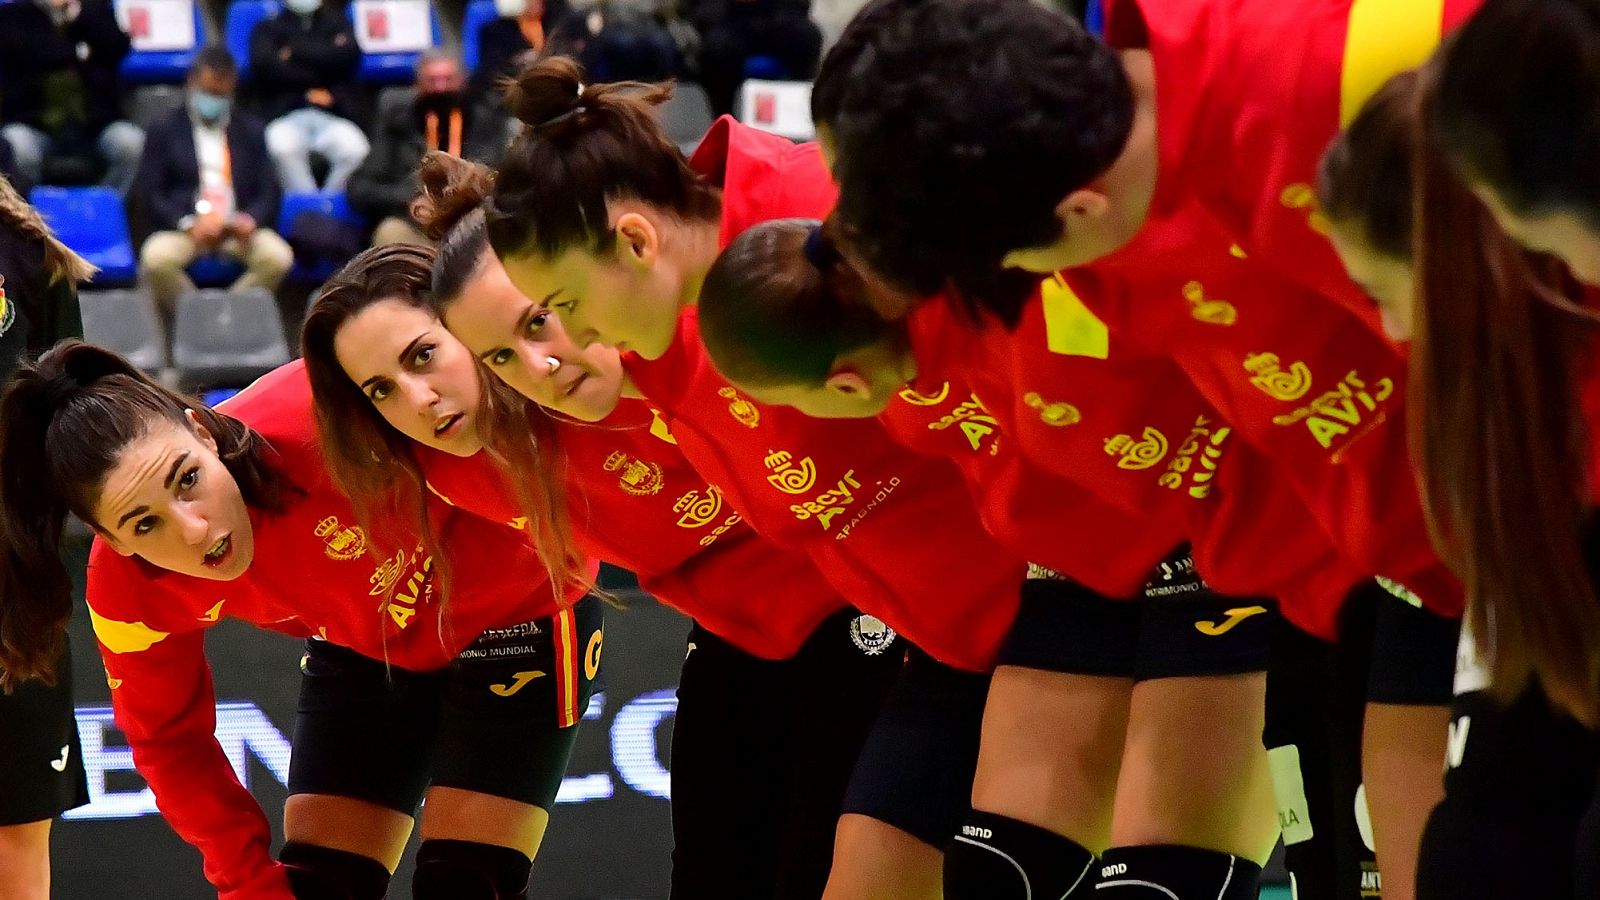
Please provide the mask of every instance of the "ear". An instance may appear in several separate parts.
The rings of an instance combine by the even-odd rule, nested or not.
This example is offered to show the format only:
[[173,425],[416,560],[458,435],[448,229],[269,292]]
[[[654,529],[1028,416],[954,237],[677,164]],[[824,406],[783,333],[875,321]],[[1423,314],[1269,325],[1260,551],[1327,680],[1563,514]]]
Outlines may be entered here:
[[1110,209],[1110,198],[1101,191],[1086,187],[1071,192],[1057,206],[1055,211],[1058,219],[1062,221],[1064,228],[1070,233],[1088,223],[1094,222],[1106,216]]
[[646,216],[637,212],[627,212],[620,216],[615,226],[617,237],[617,251],[620,261],[627,265],[646,268],[653,266],[659,256],[661,248],[661,235],[653,222]]
[[871,386],[867,379],[853,368],[846,367],[837,369],[828,376],[823,385],[825,390],[845,397],[865,397],[871,393]]
[[192,409],[185,409],[185,417],[196,438],[213,453],[218,453],[218,444],[211,432],[203,425],[196,412]]

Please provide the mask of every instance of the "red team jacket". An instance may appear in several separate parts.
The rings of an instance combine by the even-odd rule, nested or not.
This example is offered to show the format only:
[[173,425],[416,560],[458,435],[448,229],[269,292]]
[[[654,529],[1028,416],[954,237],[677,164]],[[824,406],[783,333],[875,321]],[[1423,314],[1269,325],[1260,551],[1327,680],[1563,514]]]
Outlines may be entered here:
[[[346,499],[330,483],[315,437],[308,384],[299,362],[271,372],[219,409],[251,426],[269,441],[277,464],[304,493],[292,497],[284,514],[251,511],[256,553],[250,569],[236,581],[211,581],[160,570],[135,557],[123,557],[97,539],[91,553],[87,598],[109,683],[116,720],[168,823],[203,854],[205,874],[225,900],[292,898],[283,869],[270,855],[271,830],[257,803],[240,784],[215,737],[215,699],[203,647],[205,630],[224,618],[238,619],[297,638],[316,636],[406,669],[427,670],[444,666],[484,631],[559,614],[544,568],[515,532],[439,507],[439,544],[449,548],[453,566],[448,619],[442,623],[429,558],[415,545],[380,560]],[[575,724],[583,710],[569,709],[561,717]]]
[[[804,550],[831,584],[856,607],[881,619],[932,656],[955,667],[981,672],[991,668],[999,645],[1014,618],[1025,565],[984,533],[961,482],[961,475],[949,462],[912,454],[893,442],[875,420],[814,420],[792,409],[755,404],[719,375],[701,345],[694,309],[681,316],[676,341],[656,362],[625,357],[634,384],[665,417],[686,458],[720,490],[753,528],[778,544]],[[723,245],[747,223],[826,211],[833,195],[819,199],[782,175],[795,158],[815,158],[815,147],[790,145],[725,118],[718,121],[693,158],[692,166],[724,187]]]
[[[651,409],[641,401],[624,399],[604,422],[593,425],[560,420],[560,445],[571,495],[569,510],[576,538],[586,553],[631,570],[647,591],[746,652],[767,659],[791,658],[824,619],[846,604],[803,554],[773,546],[754,533],[724,497],[692,468]],[[418,455],[431,487],[451,504],[494,521],[516,523],[521,515],[513,492],[484,452],[466,459],[419,447]]]
[[[1074,294],[1134,352],[1175,360],[1241,437],[1277,462],[1341,552],[1365,569],[1404,581],[1442,613],[1460,613],[1460,588],[1439,564],[1424,526],[1406,446],[1403,358],[1371,328],[1371,306],[1343,273],[1321,233],[1310,186],[1323,147],[1339,127],[1339,105],[1357,107],[1388,73],[1420,60],[1432,45],[1419,37],[1406,55],[1389,53],[1407,42],[1371,43],[1386,34],[1437,36],[1441,25],[1419,17],[1422,3],[1363,4],[1354,15],[1348,2],[1285,5],[1262,1],[1219,6],[1191,0],[1151,5],[1147,17],[1137,0],[1112,5],[1109,32],[1113,46],[1149,47],[1156,64],[1161,172],[1149,222],[1129,246],[1088,266],[1063,273]],[[1447,4],[1446,24],[1458,20],[1467,5]],[[1325,121],[1326,130],[1308,139],[1305,122]],[[1276,66],[1283,79],[1262,78]]]

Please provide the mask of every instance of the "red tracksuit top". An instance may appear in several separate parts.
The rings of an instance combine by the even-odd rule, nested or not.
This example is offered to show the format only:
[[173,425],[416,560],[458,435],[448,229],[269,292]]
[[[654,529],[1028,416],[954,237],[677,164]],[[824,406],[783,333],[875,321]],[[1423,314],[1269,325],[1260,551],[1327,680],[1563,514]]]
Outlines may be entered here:
[[[269,441],[277,464],[305,494],[290,496],[284,513],[251,512],[256,554],[247,573],[232,581],[211,581],[157,569],[136,557],[123,557],[97,538],[90,557],[87,598],[108,677],[116,720],[168,823],[203,854],[205,874],[224,900],[292,900],[284,870],[270,855],[271,831],[261,809],[237,779],[215,736],[215,698],[203,646],[206,629],[222,618],[234,618],[298,638],[316,636],[404,668],[423,670],[444,666],[483,631],[557,614],[547,575],[530,548],[511,531],[437,506],[440,545],[449,548],[453,567],[448,616],[442,627],[429,558],[414,545],[380,561],[346,499],[330,483],[315,436],[308,383],[298,361],[268,374],[219,409],[249,425]],[[564,721],[577,722],[582,709],[559,710]]]
[[[1086,267],[1062,273],[1078,297],[1135,352],[1174,359],[1243,439],[1277,462],[1340,551],[1362,568],[1401,580],[1443,613],[1460,612],[1459,586],[1442,569],[1426,533],[1407,453],[1403,403],[1405,360],[1371,328],[1371,302],[1338,303],[1307,288],[1306,280],[1332,285],[1335,279],[1311,277],[1321,266],[1308,250],[1293,257],[1287,243],[1268,252],[1254,248],[1248,204],[1226,198],[1221,188],[1253,196],[1293,167],[1271,145],[1296,146],[1300,97],[1281,83],[1330,81],[1320,95],[1326,121],[1322,145],[1337,129],[1339,59],[1307,54],[1329,40],[1334,16],[1341,52],[1348,20],[1354,23],[1353,53],[1365,48],[1372,26],[1363,14],[1350,18],[1349,2],[1286,6],[1260,1],[1221,7],[1182,0],[1141,19],[1136,2],[1113,6],[1112,44],[1150,47],[1156,64],[1161,168],[1149,222],[1129,246]],[[1338,266],[1320,234],[1306,182],[1274,187],[1279,208],[1298,212],[1293,225]],[[1375,63],[1351,68],[1351,98],[1376,67]],[[1305,172],[1313,172],[1321,147],[1299,152]],[[1275,64],[1291,75],[1277,81],[1260,76]],[[1411,15],[1411,4],[1389,4],[1390,13]],[[1337,280],[1354,290],[1340,269]]]
[[[570,495],[569,512],[575,536],[584,552],[633,571],[644,589],[744,651],[766,659],[787,659],[795,654],[823,620],[846,605],[804,554],[776,547],[756,534],[717,490],[694,470],[646,403],[625,398],[603,423],[588,424],[559,420],[559,445]],[[484,452],[465,459],[419,446],[418,456],[431,487],[450,504],[493,521],[515,523],[522,517],[515,495]]]
[[[756,404],[720,377],[700,342],[695,309],[680,316],[677,338],[666,354],[656,362],[625,356],[630,377],[645,396],[664,415],[687,460],[724,494],[752,527],[778,544],[805,550],[829,582],[856,607],[879,618],[938,660],[971,671],[988,671],[1014,616],[1025,566],[1021,558],[1002,549],[984,530],[952,463],[911,453],[891,440],[877,420],[814,420],[793,409]],[[693,167],[724,188],[722,245],[743,227],[767,219],[825,214],[832,201],[785,174],[792,169],[818,165],[815,146],[797,146],[725,119],[719,120],[693,158]]]

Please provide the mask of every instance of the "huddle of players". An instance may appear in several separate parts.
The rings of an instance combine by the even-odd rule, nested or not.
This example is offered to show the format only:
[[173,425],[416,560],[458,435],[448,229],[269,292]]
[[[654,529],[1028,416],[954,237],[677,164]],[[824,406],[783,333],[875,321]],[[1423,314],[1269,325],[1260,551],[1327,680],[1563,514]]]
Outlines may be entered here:
[[[1300,897],[1373,896],[1416,897],[1597,896],[1600,620],[1588,569],[1590,388],[1585,283],[1600,283],[1598,110],[1600,9],[1589,0],[1109,2],[1104,40],[1025,0],[878,0],[861,13],[826,59],[812,98],[821,142],[797,146],[724,119],[686,162],[652,117],[664,86],[588,84],[567,59],[532,62],[507,88],[506,105],[526,125],[495,174],[437,153],[424,163],[416,212],[440,246],[368,250],[335,276],[308,315],[300,362],[272,374],[214,412],[168,393],[104,350],[67,344],[26,370],[4,398],[5,671],[49,675],[55,648],[17,584],[42,584],[59,609],[47,523],[74,511],[99,531],[88,595],[120,723],[170,822],[203,853],[223,897],[381,897],[426,793],[415,897],[521,897],[601,655],[600,603],[585,596],[595,557],[637,570],[645,587],[694,618],[673,741],[674,897],[1254,898],[1264,858],[1281,832]],[[225,614],[309,640],[282,852],[210,736],[211,694],[199,636]],[[750,698],[788,699],[758,718]]]

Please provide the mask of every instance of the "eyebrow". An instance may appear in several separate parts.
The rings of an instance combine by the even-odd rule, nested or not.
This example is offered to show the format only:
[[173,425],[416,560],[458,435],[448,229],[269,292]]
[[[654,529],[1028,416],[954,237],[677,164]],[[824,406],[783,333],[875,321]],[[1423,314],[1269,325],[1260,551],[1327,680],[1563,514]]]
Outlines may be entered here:
[[184,451],[174,461],[163,483],[163,488],[170,488],[177,476],[178,471],[189,456],[189,451]]
[[116,528],[119,530],[131,519],[135,518],[149,512],[149,507],[145,505],[141,505],[126,513],[118,520]]
[[[397,357],[397,361],[403,364],[412,353],[419,342],[427,336],[426,331],[411,340],[400,352]],[[359,389],[365,392],[369,386],[385,378],[381,373],[368,378],[359,385]]]

